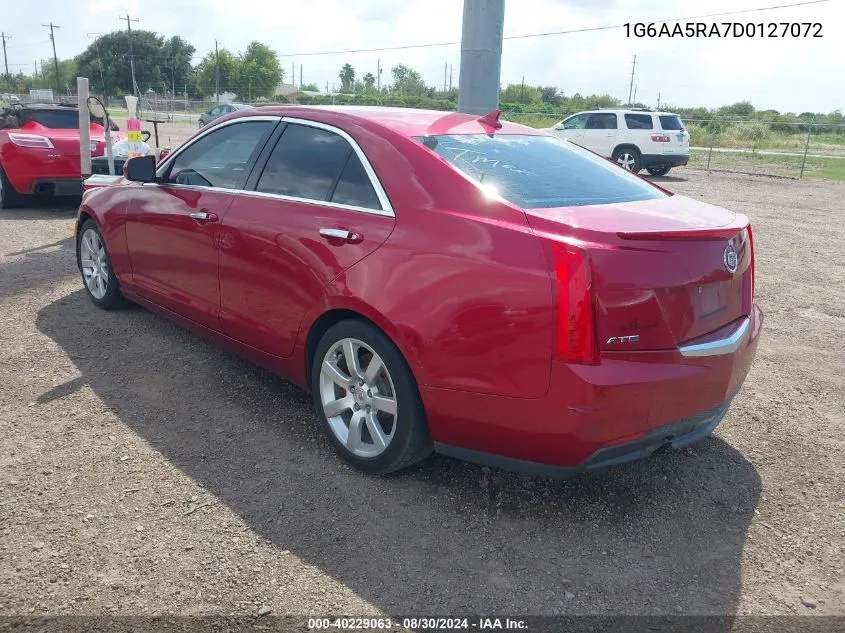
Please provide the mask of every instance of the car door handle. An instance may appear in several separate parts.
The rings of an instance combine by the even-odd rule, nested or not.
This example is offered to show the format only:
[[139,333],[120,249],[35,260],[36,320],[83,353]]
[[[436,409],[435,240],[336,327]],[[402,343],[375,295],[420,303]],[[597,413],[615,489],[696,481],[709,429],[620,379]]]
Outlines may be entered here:
[[321,228],[319,232],[322,237],[329,239],[341,240],[350,243],[357,243],[363,240],[363,236],[357,233],[344,229]]
[[210,222],[214,222],[218,220],[218,216],[216,214],[203,210],[204,211],[194,212],[190,213],[190,217],[195,220],[201,223]]

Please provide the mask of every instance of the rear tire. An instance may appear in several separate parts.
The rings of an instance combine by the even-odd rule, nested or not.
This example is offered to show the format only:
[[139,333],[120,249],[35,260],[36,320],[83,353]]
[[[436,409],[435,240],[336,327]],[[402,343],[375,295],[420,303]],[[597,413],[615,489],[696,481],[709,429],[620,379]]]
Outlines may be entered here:
[[619,166],[635,174],[639,172],[641,168],[641,157],[639,152],[636,148],[628,147],[623,147],[615,150],[612,157],[614,162]]
[[433,449],[422,404],[417,385],[405,360],[389,338],[375,327],[361,320],[349,319],[335,324],[322,337],[314,354],[311,372],[311,385],[315,409],[321,425],[338,452],[355,467],[370,473],[385,474],[405,468],[427,457]]
[[119,283],[114,273],[109,254],[104,240],[97,226],[92,220],[88,219],[81,226],[78,234],[76,248],[77,262],[86,292],[93,303],[103,309],[109,310],[123,307],[127,301],[120,290]]
[[663,166],[661,167],[651,167],[647,168],[648,173],[653,176],[663,176],[667,174],[670,170],[672,166]]
[[0,208],[5,209],[17,208],[24,204],[26,198],[16,191],[8,179],[4,170],[0,166]]

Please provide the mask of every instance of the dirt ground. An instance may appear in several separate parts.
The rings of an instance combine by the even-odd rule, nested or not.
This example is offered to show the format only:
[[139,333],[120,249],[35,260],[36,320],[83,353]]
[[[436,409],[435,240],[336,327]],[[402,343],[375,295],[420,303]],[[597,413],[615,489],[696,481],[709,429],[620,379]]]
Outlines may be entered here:
[[758,298],[767,316],[755,366],[715,437],[684,451],[562,482],[534,479],[437,457],[399,475],[379,479],[347,468],[319,432],[308,396],[280,379],[140,307],[109,313],[97,309],[86,297],[74,263],[73,205],[0,212],[0,615],[95,614],[255,615],[264,606],[276,614],[653,614],[845,614],[845,184],[716,174],[680,169],[660,182],[676,192],[745,212],[752,220],[756,239]]

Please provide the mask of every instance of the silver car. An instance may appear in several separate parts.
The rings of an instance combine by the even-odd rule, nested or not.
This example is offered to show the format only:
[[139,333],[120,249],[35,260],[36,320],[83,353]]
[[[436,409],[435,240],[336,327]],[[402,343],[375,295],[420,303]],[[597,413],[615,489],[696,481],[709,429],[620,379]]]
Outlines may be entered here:
[[243,104],[233,103],[229,103],[227,104],[219,104],[207,112],[199,116],[199,128],[203,127],[213,120],[219,117],[240,110],[250,109],[252,106]]

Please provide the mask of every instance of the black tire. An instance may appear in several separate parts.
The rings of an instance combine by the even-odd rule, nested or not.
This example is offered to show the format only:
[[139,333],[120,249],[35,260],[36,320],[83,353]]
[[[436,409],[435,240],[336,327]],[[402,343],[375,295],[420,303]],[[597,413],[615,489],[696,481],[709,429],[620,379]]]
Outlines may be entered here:
[[199,119],[198,124],[198,129],[202,129],[203,128],[205,124],[203,120],[201,119]]
[[7,209],[16,208],[21,206],[25,203],[26,198],[15,190],[8,179],[4,170],[0,166],[0,208]]
[[[338,452],[354,466],[369,473],[384,474],[405,468],[427,457],[433,449],[421,400],[416,382],[404,358],[389,338],[377,328],[362,320],[350,319],[335,324],[325,333],[317,346],[312,363],[311,376],[311,385],[314,404],[320,424]],[[355,339],[370,347],[381,359],[392,381],[397,414],[392,418],[392,438],[382,453],[374,457],[362,457],[351,452],[332,429],[324,409],[321,396],[321,380],[322,366],[327,354],[343,339]],[[360,415],[349,410],[350,416]],[[349,424],[348,420],[344,422],[348,431]],[[341,393],[350,391],[337,388]]]
[[[115,276],[105,241],[98,227],[92,220],[88,219],[81,226],[78,233],[76,245],[76,253],[77,263],[82,279],[84,287],[91,301],[100,308],[108,310],[124,307],[128,302],[121,292],[118,280]],[[105,292],[102,297],[95,296],[88,284],[82,264],[82,255],[83,241],[88,231],[93,231],[97,236],[101,244],[104,253],[107,272],[107,280]]]
[[624,146],[615,150],[612,156],[613,162],[624,169],[626,169],[636,174],[642,169],[641,164],[642,165],[640,152],[635,148],[628,146]]
[[662,166],[660,167],[651,167],[647,168],[648,173],[653,176],[663,176],[667,174],[670,170],[672,166]]

